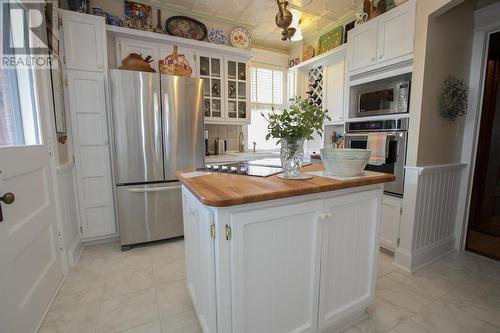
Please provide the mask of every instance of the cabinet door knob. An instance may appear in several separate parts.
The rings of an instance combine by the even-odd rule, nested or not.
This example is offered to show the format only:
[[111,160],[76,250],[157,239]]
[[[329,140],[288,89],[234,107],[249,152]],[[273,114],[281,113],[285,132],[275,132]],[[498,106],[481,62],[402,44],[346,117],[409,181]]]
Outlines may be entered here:
[[371,61],[374,62],[376,58],[374,56],[373,58],[372,56]]
[[384,54],[380,54],[379,57],[379,59],[382,59],[383,55]]

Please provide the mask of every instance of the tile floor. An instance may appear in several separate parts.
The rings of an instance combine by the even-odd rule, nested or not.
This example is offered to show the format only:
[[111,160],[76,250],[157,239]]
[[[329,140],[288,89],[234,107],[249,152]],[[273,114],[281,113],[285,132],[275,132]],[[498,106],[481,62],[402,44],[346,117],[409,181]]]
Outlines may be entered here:
[[[110,333],[114,332],[133,333],[201,333],[185,284],[183,240],[176,240],[136,248],[122,253],[117,243],[97,245],[85,248],[79,263],[68,275],[41,328],[40,333]],[[367,318],[342,333],[376,333],[380,332],[401,333],[423,333],[500,332],[500,263],[467,253],[455,253],[413,274],[406,273],[391,264],[392,257],[380,252],[376,302],[369,309]]]

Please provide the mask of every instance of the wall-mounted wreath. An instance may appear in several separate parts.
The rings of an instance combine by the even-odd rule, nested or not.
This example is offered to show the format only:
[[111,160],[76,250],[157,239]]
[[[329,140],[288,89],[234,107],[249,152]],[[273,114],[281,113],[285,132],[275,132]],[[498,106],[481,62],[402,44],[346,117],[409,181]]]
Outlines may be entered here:
[[453,121],[459,116],[463,116],[467,111],[467,94],[468,88],[464,81],[460,79],[450,76],[444,82],[439,102],[439,111],[441,115],[445,118]]

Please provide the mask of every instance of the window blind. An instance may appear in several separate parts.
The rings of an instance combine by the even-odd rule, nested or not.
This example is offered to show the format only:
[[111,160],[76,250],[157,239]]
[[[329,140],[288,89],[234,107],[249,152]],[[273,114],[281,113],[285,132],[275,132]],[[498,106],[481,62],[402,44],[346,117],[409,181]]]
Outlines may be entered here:
[[251,67],[251,100],[254,107],[264,107],[268,108],[270,107],[281,108],[283,101],[283,71],[259,67]]

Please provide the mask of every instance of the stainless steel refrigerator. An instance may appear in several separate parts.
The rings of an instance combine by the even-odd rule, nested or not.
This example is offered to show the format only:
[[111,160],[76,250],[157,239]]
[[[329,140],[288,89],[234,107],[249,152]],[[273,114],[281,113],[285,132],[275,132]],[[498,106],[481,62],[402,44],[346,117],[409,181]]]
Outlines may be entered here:
[[112,104],[111,123],[112,123],[117,213],[122,250],[134,244],[175,237],[183,235],[181,193],[181,188],[175,177],[176,171],[186,168],[204,166],[204,124],[202,106],[202,80],[169,75],[113,69],[110,73]]

